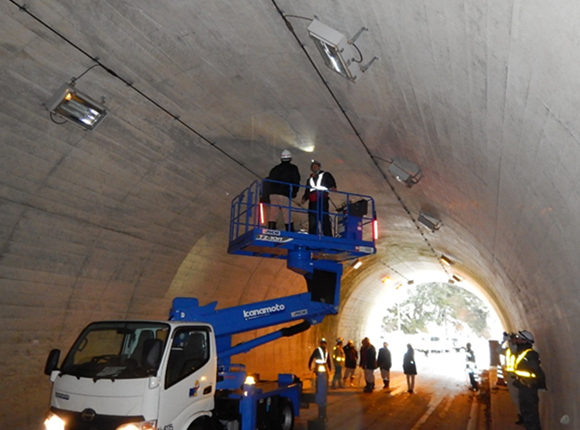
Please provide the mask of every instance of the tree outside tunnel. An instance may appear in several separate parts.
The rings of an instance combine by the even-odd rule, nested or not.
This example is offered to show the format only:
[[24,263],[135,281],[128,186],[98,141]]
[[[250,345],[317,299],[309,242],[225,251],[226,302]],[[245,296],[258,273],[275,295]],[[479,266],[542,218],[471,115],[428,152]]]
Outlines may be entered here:
[[484,338],[490,338],[490,328],[488,323],[489,311],[485,303],[472,293],[464,289],[451,284],[432,282],[406,288],[406,297],[401,299],[386,309],[386,313],[382,319],[382,331],[387,332],[398,332],[407,335],[413,335],[430,332],[433,327],[439,327],[440,331],[449,336],[458,335],[464,337],[474,336]]

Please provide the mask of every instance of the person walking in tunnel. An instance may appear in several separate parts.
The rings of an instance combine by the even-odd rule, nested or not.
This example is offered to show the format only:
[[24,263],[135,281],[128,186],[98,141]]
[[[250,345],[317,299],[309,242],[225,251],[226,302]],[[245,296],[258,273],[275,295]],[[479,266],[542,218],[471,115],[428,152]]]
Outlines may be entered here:
[[319,222],[322,222],[322,232],[324,236],[332,236],[332,230],[329,212],[329,191],[336,191],[337,187],[334,177],[328,172],[321,170],[321,162],[313,160],[311,164],[311,174],[306,184],[306,188],[302,198],[302,204],[308,200],[308,210],[309,234],[319,234],[320,231]]
[[348,382],[350,387],[354,386],[355,373],[357,365],[358,359],[358,352],[352,340],[349,340],[344,348],[345,356],[345,370],[343,380],[343,384],[346,388]]
[[[270,170],[269,174],[265,182],[264,180],[262,201],[270,204],[268,215],[268,229],[277,229],[277,222],[280,211],[285,224],[286,231],[294,231],[293,222],[289,222],[289,207],[291,207],[292,201],[297,195],[301,179],[298,167],[291,163],[292,155],[290,151],[284,150],[281,154],[281,162]],[[289,184],[294,184],[298,186],[287,185]]]
[[360,366],[363,370],[366,385],[363,391],[366,393],[370,393],[373,392],[375,385],[375,381],[374,372],[377,367],[376,353],[376,349],[371,343],[368,337],[366,337],[362,340],[362,344],[360,352]]
[[388,348],[388,343],[384,341],[383,347],[379,349],[377,361],[378,366],[380,369],[381,375],[383,382],[383,389],[388,389],[390,382],[390,369],[392,365],[391,351]]
[[310,370],[316,373],[318,372],[318,366],[322,364],[325,365],[325,370],[329,375],[332,368],[331,359],[328,353],[327,348],[327,342],[325,338],[321,338],[319,343],[319,347],[314,350],[311,355],[309,359],[308,366]]
[[407,384],[408,388],[407,393],[414,393],[415,382],[415,378],[417,374],[417,370],[415,361],[414,356],[414,350],[411,344],[407,344],[407,351],[404,355],[403,368],[404,373],[406,376]]
[[334,374],[331,386],[331,388],[344,388],[342,377],[342,372],[345,362],[345,353],[342,345],[343,343],[343,338],[339,337],[336,340],[336,344],[333,350],[332,356],[334,368]]
[[539,411],[539,401],[538,390],[546,390],[546,384],[545,374],[542,368],[539,353],[533,349],[534,337],[529,331],[525,330],[519,331],[515,342],[521,344],[523,350],[515,357],[514,366],[514,371],[515,379],[513,383],[518,390],[519,394],[519,398],[520,412],[523,420],[523,424],[526,430],[541,430]]
[[466,370],[469,376],[471,386],[473,391],[479,391],[479,384],[477,380],[476,373],[477,370],[475,354],[471,348],[471,343],[467,343],[465,350],[466,354],[465,358],[466,362]]

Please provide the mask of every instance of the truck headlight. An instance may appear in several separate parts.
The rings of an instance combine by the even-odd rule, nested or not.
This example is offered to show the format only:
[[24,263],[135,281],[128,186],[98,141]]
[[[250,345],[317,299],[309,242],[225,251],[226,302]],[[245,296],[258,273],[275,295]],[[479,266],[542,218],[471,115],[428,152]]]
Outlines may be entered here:
[[115,430],[156,430],[156,428],[157,420],[148,420],[150,421],[146,421],[130,423],[124,424],[116,428],[118,429]]
[[45,429],[48,430],[65,430],[65,421],[56,414],[52,412],[49,412],[44,422]]

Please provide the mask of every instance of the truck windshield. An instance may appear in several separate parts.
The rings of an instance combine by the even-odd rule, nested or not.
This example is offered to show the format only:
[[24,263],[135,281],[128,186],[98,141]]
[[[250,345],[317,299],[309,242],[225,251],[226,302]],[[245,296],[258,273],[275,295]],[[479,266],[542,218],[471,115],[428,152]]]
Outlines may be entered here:
[[64,361],[61,369],[61,373],[81,377],[100,379],[130,379],[141,378],[156,375],[166,343],[169,331],[169,325],[164,323],[138,322],[101,322],[90,324],[81,334],[71,349]]

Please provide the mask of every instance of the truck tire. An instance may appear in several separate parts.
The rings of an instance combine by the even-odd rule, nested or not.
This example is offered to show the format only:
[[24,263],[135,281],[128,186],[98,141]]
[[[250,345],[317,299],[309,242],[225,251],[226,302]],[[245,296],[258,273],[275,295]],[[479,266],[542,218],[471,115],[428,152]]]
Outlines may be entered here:
[[202,417],[193,422],[188,428],[188,430],[217,430],[218,427],[216,426],[214,421],[211,418],[207,417]]
[[294,411],[293,406],[291,401],[287,399],[281,399],[278,410],[278,415],[275,430],[292,430],[294,422]]

